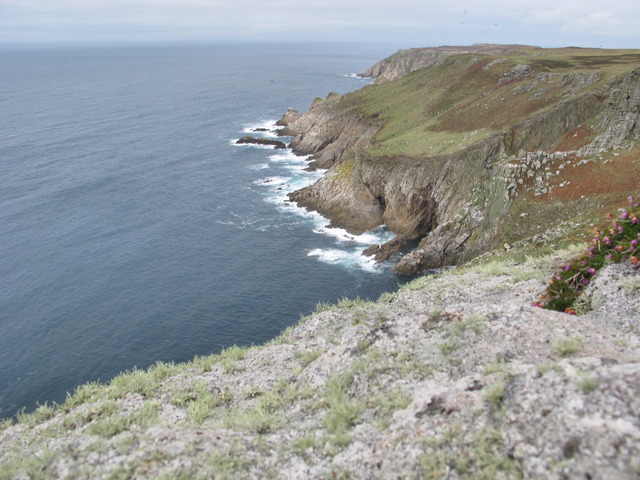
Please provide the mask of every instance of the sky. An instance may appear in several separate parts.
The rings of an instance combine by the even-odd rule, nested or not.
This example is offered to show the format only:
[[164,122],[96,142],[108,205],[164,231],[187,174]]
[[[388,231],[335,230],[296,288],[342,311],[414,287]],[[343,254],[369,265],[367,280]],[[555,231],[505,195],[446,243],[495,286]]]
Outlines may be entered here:
[[640,48],[640,2],[636,0],[625,1],[587,0],[574,1],[526,0],[441,1],[422,0],[84,0],[0,0],[0,44],[25,43],[70,43],[85,44],[111,42],[223,42],[353,41],[394,44],[401,48],[446,45],[467,45],[475,43],[514,43],[553,47],[571,46],[615,48]]

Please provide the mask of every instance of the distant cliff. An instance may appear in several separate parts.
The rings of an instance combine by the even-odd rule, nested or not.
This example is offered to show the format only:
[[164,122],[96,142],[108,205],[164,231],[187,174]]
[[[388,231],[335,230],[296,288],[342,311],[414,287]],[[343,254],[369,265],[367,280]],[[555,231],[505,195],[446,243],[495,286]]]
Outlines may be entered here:
[[[311,166],[330,169],[316,184],[291,194],[290,199],[331,219],[333,225],[358,233],[384,224],[398,236],[391,243],[367,249],[380,260],[395,256],[405,244],[414,246],[396,265],[396,272],[407,275],[465,260],[503,243],[534,236],[558,224],[559,201],[565,212],[582,211],[574,226],[586,220],[585,205],[593,206],[589,213],[621,200],[638,189],[637,176],[619,175],[625,169],[638,170],[637,140],[640,134],[638,115],[640,107],[640,51],[613,51],[571,48],[550,50],[521,46],[478,45],[470,47],[449,47],[403,50],[370,68],[365,74],[386,80],[343,96],[335,94],[314,101],[308,113],[289,117],[283,132],[294,137],[291,145],[296,153],[313,155]],[[607,177],[606,183],[593,181],[598,177]]]

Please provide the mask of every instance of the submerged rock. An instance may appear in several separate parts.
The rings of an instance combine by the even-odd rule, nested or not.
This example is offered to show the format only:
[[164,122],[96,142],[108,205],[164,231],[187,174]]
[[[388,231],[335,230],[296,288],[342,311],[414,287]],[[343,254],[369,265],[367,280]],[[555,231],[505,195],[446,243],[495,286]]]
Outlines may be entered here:
[[236,144],[253,144],[260,145],[273,146],[277,149],[287,149],[286,144],[282,141],[264,138],[248,136],[245,136],[236,141]]

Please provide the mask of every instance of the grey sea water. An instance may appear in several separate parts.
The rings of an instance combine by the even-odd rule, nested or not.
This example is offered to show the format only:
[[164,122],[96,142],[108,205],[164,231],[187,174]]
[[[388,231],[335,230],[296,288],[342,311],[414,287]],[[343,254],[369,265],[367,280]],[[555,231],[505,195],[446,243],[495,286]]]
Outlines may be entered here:
[[314,309],[318,302],[333,302],[343,297],[375,298],[382,292],[396,289],[400,281],[387,267],[374,266],[358,254],[366,243],[387,235],[383,230],[358,239],[324,227],[326,221],[286,203],[286,192],[314,181],[314,175],[304,171],[304,160],[282,151],[233,144],[234,140],[258,127],[270,128],[289,106],[305,112],[315,96],[358,89],[367,82],[352,75],[393,52],[381,45],[238,45],[63,48],[0,48],[0,417],[12,415],[22,406],[31,409],[38,403],[63,401],[66,393],[86,381],[106,381],[126,369],[146,367],[158,361],[183,361],[233,345],[261,344]]

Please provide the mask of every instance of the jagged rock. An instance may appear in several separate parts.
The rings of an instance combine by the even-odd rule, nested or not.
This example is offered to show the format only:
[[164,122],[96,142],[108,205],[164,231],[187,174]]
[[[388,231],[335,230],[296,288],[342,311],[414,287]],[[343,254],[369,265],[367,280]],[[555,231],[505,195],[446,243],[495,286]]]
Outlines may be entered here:
[[275,149],[283,149],[288,148],[284,142],[276,140],[249,136],[245,136],[236,141],[236,144],[252,144],[270,146],[274,146]]
[[276,125],[286,127],[290,124],[299,119],[302,115],[296,110],[290,107],[281,118],[276,123]]
[[406,244],[407,239],[400,237],[396,237],[391,240],[387,242],[382,245],[373,245],[369,247],[362,252],[364,256],[374,256],[374,260],[377,262],[381,262],[386,260],[398,252],[402,246]]

